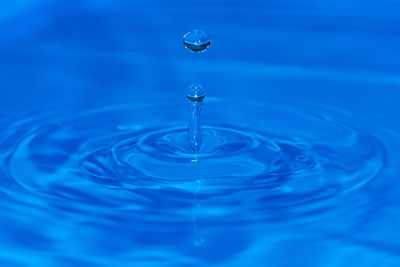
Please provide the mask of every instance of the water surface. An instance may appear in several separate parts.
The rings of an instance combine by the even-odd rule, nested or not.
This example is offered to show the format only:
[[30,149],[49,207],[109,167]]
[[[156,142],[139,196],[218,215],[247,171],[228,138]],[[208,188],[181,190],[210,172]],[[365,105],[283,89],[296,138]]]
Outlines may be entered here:
[[[398,61],[399,33],[398,3],[391,1],[317,3],[313,1],[174,1],[166,3],[155,1],[104,1],[65,2],[25,1],[21,4],[2,4],[0,43],[1,48],[0,133],[0,203],[1,211],[0,263],[9,266],[242,266],[246,265],[263,266],[397,266],[399,262],[398,209],[399,146]],[[203,143],[195,161],[185,131],[190,114],[185,93],[188,85],[200,82],[207,90],[203,112]],[[182,34],[196,28],[202,28],[213,37],[213,48],[200,55],[186,52],[182,45]]]

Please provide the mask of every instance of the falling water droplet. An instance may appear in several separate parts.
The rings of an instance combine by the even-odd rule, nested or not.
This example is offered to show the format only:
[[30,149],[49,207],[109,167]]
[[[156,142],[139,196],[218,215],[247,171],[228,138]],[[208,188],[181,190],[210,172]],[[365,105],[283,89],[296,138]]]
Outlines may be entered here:
[[185,47],[194,52],[203,52],[210,46],[211,42],[211,41],[208,35],[202,30],[196,30],[198,29],[186,33],[183,37],[183,42],[185,46]]
[[197,85],[190,85],[187,94],[187,98],[191,101],[190,105],[191,111],[191,116],[189,120],[188,129],[188,137],[189,143],[194,153],[197,153],[200,149],[202,141],[201,116],[202,105],[202,101],[205,96],[205,91],[201,85],[195,84]]

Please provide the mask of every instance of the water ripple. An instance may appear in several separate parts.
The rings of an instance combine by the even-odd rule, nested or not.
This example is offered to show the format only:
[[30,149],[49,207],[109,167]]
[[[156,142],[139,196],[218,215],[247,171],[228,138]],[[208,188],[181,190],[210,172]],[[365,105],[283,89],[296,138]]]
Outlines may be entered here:
[[[196,211],[196,218],[203,217],[213,221],[213,225],[239,220],[238,214],[248,214],[239,221],[271,221],[271,211],[279,209],[281,220],[286,220],[282,213],[287,213],[299,219],[310,217],[314,219],[330,211],[330,207],[344,195],[350,195],[357,190],[361,190],[376,178],[385,165],[385,150],[382,144],[373,136],[332,119],[330,114],[314,114],[294,106],[285,106],[246,104],[239,109],[236,105],[217,100],[206,103],[206,125],[204,129],[204,144],[200,153],[196,157],[192,154],[186,138],[185,111],[177,103],[107,107],[78,114],[62,118],[48,112],[39,113],[14,122],[8,129],[1,134],[4,170],[7,178],[2,181],[2,192],[17,198],[24,194],[32,196],[29,202],[49,205],[48,212],[52,213],[61,207],[67,212],[112,207],[131,210],[136,220],[159,222],[186,222],[193,213],[193,200],[207,207]],[[176,118],[169,119],[171,125],[165,125],[162,113],[164,108],[177,109]],[[241,114],[234,118],[222,118],[230,114]],[[223,114],[216,112],[221,105],[225,108]],[[242,116],[250,119],[243,124]],[[67,208],[65,203],[75,203]],[[249,116],[256,113],[261,116]]]

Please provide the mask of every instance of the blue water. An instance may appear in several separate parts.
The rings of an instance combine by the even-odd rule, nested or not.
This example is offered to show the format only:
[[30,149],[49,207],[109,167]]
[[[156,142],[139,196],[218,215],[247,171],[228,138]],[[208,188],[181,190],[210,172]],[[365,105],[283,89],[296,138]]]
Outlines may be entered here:
[[[325,2],[308,0],[192,1],[125,1],[103,0],[66,1],[23,0],[0,3],[0,126],[0,266],[396,266],[400,266],[400,186],[397,180],[400,173],[400,53],[400,1],[337,1]],[[186,92],[188,86],[199,82],[208,91],[203,103],[203,137],[200,152],[195,157],[188,142],[187,127],[191,114]],[[182,35],[196,28],[204,29],[212,38],[212,46],[204,53],[191,53],[182,44]]]

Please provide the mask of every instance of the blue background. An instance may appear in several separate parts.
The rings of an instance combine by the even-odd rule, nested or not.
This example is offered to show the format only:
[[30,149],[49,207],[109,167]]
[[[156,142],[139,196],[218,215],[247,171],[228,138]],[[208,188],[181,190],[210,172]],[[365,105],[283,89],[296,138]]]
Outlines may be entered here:
[[[68,266],[73,265],[164,266],[187,265],[243,266],[248,263],[253,266],[400,266],[400,238],[398,228],[400,222],[398,174],[399,154],[400,92],[400,1],[375,1],[260,0],[240,1],[162,1],[158,0],[128,1],[96,0],[72,1],[21,0],[0,2],[0,122],[4,133],[15,118],[28,117],[39,109],[51,114],[61,108],[73,114],[89,109],[121,104],[136,105],[163,99],[184,101],[187,85],[199,82],[207,89],[207,96],[224,99],[239,106],[251,100],[268,103],[307,103],[323,108],[329,106],[341,111],[341,121],[356,126],[364,122],[371,126],[363,128],[386,148],[386,169],[390,170],[382,179],[387,188],[372,195],[379,198],[379,205],[367,216],[357,217],[348,228],[336,216],[314,224],[319,226],[329,221],[332,231],[316,228],[307,231],[295,224],[284,230],[273,224],[268,224],[269,239],[263,243],[254,241],[255,230],[247,234],[244,229],[221,234],[220,243],[213,244],[210,249],[198,249],[182,243],[179,237],[174,243],[174,232],[166,234],[161,230],[124,239],[124,231],[116,232],[117,238],[108,246],[96,247],[96,239],[86,244],[84,237],[69,240],[69,236],[80,231],[77,222],[46,234],[64,242],[49,241],[40,234],[42,230],[35,231],[36,224],[51,228],[37,210],[29,210],[26,205],[4,205],[2,215],[4,225],[0,231],[0,263],[5,266]],[[203,54],[193,54],[182,45],[182,35],[196,27],[205,30],[212,39],[211,47]],[[141,247],[141,256],[131,258],[133,251]],[[165,255],[159,253],[165,247],[176,252]],[[3,153],[2,168],[6,170],[7,157]],[[2,146],[14,143],[3,136]],[[4,193],[3,201],[8,204],[10,197]],[[229,237],[238,236],[234,246]],[[110,236],[106,236],[98,242],[104,244]],[[15,198],[24,198],[23,194],[15,194]],[[175,114],[167,108],[166,113]]]

